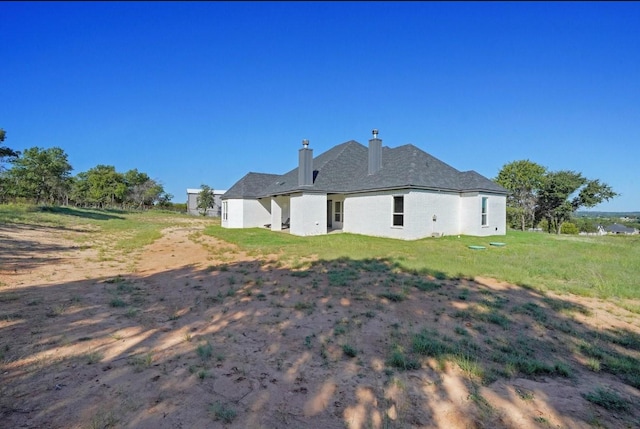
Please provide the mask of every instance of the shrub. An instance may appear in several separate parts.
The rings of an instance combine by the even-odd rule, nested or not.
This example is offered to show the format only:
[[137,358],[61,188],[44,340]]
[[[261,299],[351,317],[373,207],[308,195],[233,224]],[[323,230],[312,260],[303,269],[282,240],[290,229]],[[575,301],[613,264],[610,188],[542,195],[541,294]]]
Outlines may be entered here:
[[568,222],[564,222],[561,226],[561,233],[564,234],[571,234],[575,235],[579,233],[579,229],[578,228],[574,223]]
[[215,402],[215,403],[211,405],[209,411],[213,416],[215,420],[220,420],[226,423],[231,423],[237,415],[237,413],[234,409],[227,406],[219,402]]
[[585,399],[608,410],[619,411],[627,411],[629,408],[629,403],[623,398],[613,391],[604,389],[599,387],[592,392],[582,395]]
[[342,347],[342,349],[345,355],[349,357],[355,357],[357,354],[357,350],[352,346],[348,344],[344,344]]

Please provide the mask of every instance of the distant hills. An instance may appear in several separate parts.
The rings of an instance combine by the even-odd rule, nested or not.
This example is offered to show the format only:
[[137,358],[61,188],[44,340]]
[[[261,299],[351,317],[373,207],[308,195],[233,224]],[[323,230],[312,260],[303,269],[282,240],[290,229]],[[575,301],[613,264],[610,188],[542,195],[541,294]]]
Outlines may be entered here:
[[640,218],[640,211],[630,212],[615,212],[593,211],[577,211],[576,215],[580,217],[589,217],[612,218],[621,218],[625,217],[632,218]]

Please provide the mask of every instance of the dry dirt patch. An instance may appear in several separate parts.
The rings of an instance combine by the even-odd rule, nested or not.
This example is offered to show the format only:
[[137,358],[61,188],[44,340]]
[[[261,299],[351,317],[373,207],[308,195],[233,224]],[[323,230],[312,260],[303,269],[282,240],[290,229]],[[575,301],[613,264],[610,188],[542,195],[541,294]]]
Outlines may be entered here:
[[[210,427],[251,428],[538,428],[632,427],[639,421],[636,409],[615,414],[588,402],[581,396],[601,384],[637,405],[640,393],[612,375],[588,371],[577,356],[568,360],[572,375],[500,376],[483,386],[473,368],[410,352],[412,335],[426,329],[440,338],[476,346],[485,353],[488,340],[498,349],[519,334],[530,346],[562,351],[574,337],[560,329],[568,326],[588,330],[623,329],[638,333],[636,321],[598,301],[572,298],[574,304],[590,311],[556,315],[559,331],[542,330],[528,314],[515,314],[507,324],[480,322],[478,302],[519,308],[533,302],[542,307],[548,301],[534,292],[488,279],[440,280],[394,272],[382,266],[316,261],[308,270],[292,270],[280,264],[275,256],[256,258],[201,233],[204,223],[196,219],[165,230],[163,237],[140,252],[119,260],[100,261],[90,239],[78,244],[77,237],[90,235],[90,229],[64,230],[43,227],[1,226],[0,310],[1,356],[0,418],[3,427],[76,428],[183,428]],[[392,361],[394,356],[416,359],[416,367],[404,369]]]

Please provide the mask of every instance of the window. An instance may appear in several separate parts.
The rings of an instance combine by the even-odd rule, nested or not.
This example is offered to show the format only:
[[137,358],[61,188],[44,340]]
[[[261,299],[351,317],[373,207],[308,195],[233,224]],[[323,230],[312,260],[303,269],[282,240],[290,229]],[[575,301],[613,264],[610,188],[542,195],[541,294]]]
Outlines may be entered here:
[[335,207],[334,220],[337,222],[341,222],[342,220],[342,205],[340,201],[336,201],[335,203]]
[[393,196],[393,226],[403,226],[404,222],[404,196]]
[[481,225],[483,226],[487,226],[488,224],[488,197],[482,197],[481,219]]
[[223,220],[227,220],[228,218],[228,210],[227,203],[228,202],[224,201],[222,203],[222,216]]

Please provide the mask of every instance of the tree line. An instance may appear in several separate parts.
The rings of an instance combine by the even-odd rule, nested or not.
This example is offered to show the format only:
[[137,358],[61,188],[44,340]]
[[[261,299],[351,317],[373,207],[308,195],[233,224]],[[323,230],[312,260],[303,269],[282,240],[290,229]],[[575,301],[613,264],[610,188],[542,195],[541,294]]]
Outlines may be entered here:
[[[156,206],[171,207],[172,195],[165,192],[162,184],[136,169],[121,173],[109,165],[98,165],[73,177],[66,153],[59,147],[44,149],[37,147],[27,149],[22,153],[5,146],[0,146],[0,203],[23,200],[41,204],[57,204],[104,208],[143,209]],[[507,198],[507,222],[510,227],[524,230],[541,226],[549,232],[560,233],[564,224],[573,219],[576,210],[593,207],[618,195],[611,187],[597,179],[588,179],[578,172],[568,170],[554,171],[529,160],[521,160],[505,164],[494,180],[509,191]],[[203,215],[214,203],[213,189],[203,183],[197,206]],[[4,142],[7,133],[0,127],[0,143]]]
[[569,170],[551,171],[545,167],[529,160],[519,160],[504,165],[494,180],[509,191],[507,198],[507,222],[510,227],[525,230],[529,228],[543,227],[548,232],[561,233],[564,224],[573,219],[576,211],[582,208],[591,208],[604,201],[608,201],[618,195],[611,187],[597,179],[588,179],[578,172]]
[[[73,205],[80,207],[136,209],[144,209],[157,206],[170,207],[173,196],[165,191],[162,184],[136,169],[129,170],[123,173],[117,172],[114,166],[106,165],[99,165],[74,176],[70,175],[73,169],[68,160],[67,154],[59,146],[46,149],[35,147],[27,149],[22,153],[5,146],[0,146],[0,203],[15,201],[32,202],[36,204]],[[4,142],[7,133],[0,127],[0,143]]]

